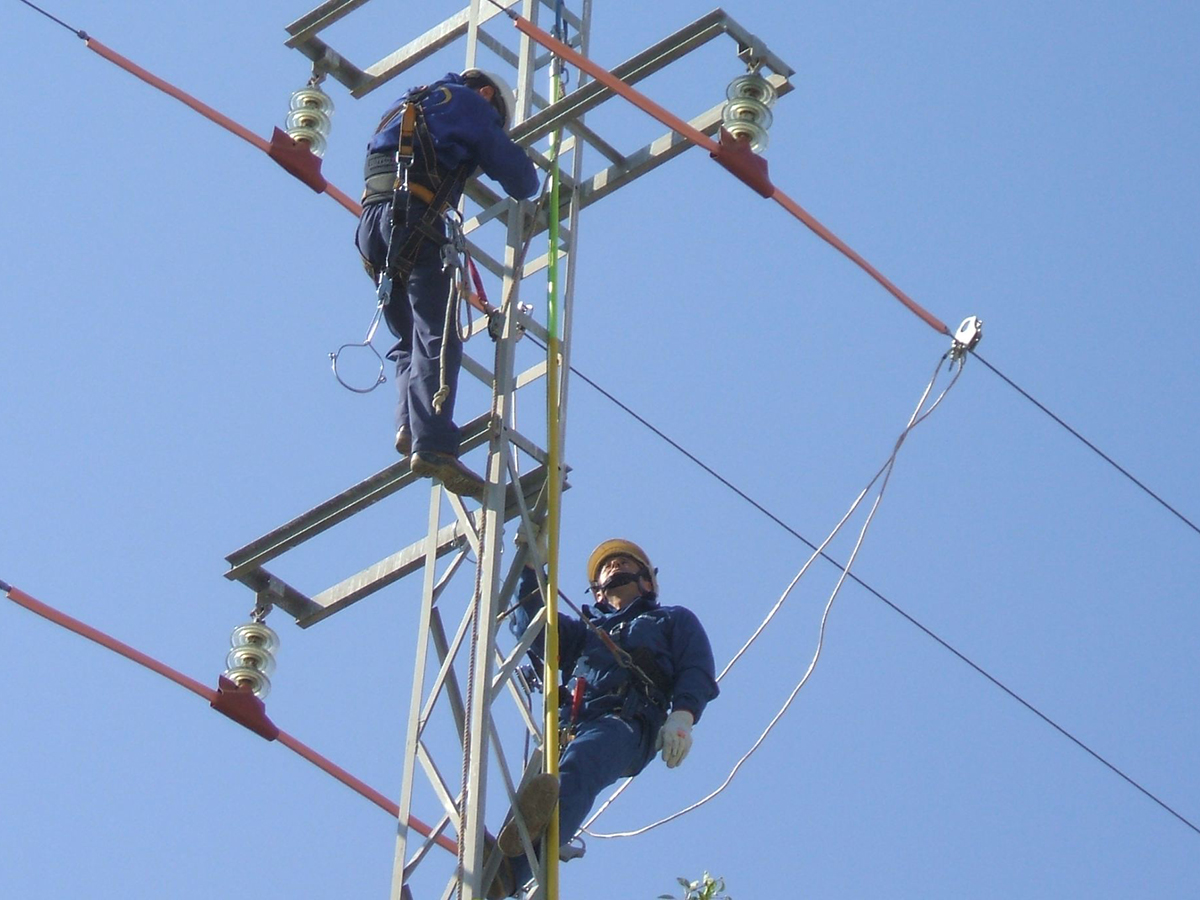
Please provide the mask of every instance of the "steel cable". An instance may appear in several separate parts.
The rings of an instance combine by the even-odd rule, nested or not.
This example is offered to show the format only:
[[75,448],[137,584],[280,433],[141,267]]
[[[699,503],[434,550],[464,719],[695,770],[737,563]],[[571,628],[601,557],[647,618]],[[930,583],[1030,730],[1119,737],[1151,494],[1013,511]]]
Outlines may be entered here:
[[1124,476],[1198,534],[1200,534],[1200,528],[1194,523],[1128,471],[1045,406],[977,353],[973,351],[973,355],[992,372],[1095,453],[1103,459]]
[[[1200,835],[1198,827],[1058,724],[877,590],[852,573],[848,577],[1040,718]],[[76,29],[27,0],[19,1],[88,42],[89,48],[154,86],[170,94],[261,149],[261,139],[243,134],[236,125],[207,107],[177,89],[173,89],[89,37],[84,31]],[[626,412],[783,529],[813,550],[816,546],[784,521],[579,371],[571,365],[570,371]],[[1193,530],[1200,533],[1199,527],[1004,375],[975,352],[982,363],[1042,410]],[[324,191],[351,212],[358,214],[357,204],[330,184]],[[825,559],[841,569],[841,564],[824,553],[820,553]],[[519,17],[505,10],[515,20]],[[936,329],[940,323],[931,322]]]
[[815,652],[805,672],[784,703],[751,747],[735,764],[724,781],[706,796],[684,808],[645,826],[631,831],[609,833],[591,832],[588,828],[632,782],[632,778],[623,783],[582,826],[581,831],[593,837],[606,839],[637,836],[681,817],[707,803],[725,790],[743,765],[760,746],[789,708],[814,671],[823,647],[826,625],[832,606],[850,572],[889,482],[900,448],[910,432],[934,411],[957,381],[962,371],[962,361],[958,359],[955,373],[950,382],[927,410],[922,410],[947,358],[944,354],[939,360],[931,379],[925,388],[916,407],[895,443],[888,459],[856,498],[847,512],[804,564],[760,625],[724,668],[716,680],[721,681],[746,651],[757,639],[817,557],[839,532],[870,490],[882,477],[883,481],[861,529],[850,556],[837,581],[823,610]]
[[[171,667],[87,624],[43,603],[25,592],[1,580],[0,591],[16,604],[67,630],[71,631],[176,683],[212,704],[218,698],[216,691]],[[399,814],[398,806],[382,794],[286,732],[280,729],[276,740],[396,818]],[[440,835],[433,837],[435,833],[425,822],[410,816],[407,824],[427,838],[432,837],[442,847],[452,853],[457,853],[457,845],[451,840]]]
[[[1006,694],[1196,833],[1200,835],[1200,828],[1194,823],[1035,706],[877,589],[852,572],[847,576],[874,597]],[[816,552],[818,547],[800,532],[630,407],[572,365],[570,369],[573,374],[632,418],[792,536]],[[820,556],[837,568],[844,570],[844,566],[827,553],[820,551]],[[536,343],[540,343],[532,336],[528,337]]]

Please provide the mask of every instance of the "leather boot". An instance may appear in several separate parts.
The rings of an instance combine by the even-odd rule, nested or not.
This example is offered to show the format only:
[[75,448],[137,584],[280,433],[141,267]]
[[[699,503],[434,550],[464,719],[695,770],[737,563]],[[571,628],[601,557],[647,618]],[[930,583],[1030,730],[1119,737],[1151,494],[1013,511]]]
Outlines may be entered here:
[[[547,826],[558,801],[559,787],[557,776],[549,774],[540,774],[533,777],[521,790],[517,798],[517,807],[532,841],[538,841]],[[505,857],[520,857],[524,851],[516,821],[511,817],[501,829],[496,842]]]
[[406,457],[410,455],[412,444],[412,437],[411,430],[408,425],[401,425],[396,433],[395,444],[396,451],[402,456]]
[[440,480],[447,490],[461,496],[482,500],[485,486],[484,480],[464,465],[453,455],[441,452],[420,450],[413,453],[410,458],[411,471],[418,476],[429,477]]

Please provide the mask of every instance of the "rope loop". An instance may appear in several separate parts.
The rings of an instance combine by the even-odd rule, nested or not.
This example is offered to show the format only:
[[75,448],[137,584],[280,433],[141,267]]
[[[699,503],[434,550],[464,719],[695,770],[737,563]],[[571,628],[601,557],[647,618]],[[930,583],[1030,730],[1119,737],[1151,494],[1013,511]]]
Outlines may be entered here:
[[725,790],[743,765],[764,741],[789,708],[814,671],[823,647],[827,621],[833,604],[852,568],[889,482],[899,450],[909,433],[933,412],[958,380],[963,367],[962,359],[950,362],[954,372],[949,384],[926,409],[925,404],[948,358],[947,353],[939,357],[932,377],[922,393],[917,406],[896,441],[889,457],[855,499],[845,514],[826,538],[812,553],[759,626],[715,679],[720,682],[765,629],[803,576],[858,508],[876,483],[880,485],[851,553],[826,603],[820,620],[816,650],[806,670],[781,707],[751,747],[735,764],[723,782],[715,789],[693,804],[638,829],[623,832],[603,833],[588,830],[592,824],[632,782],[632,778],[621,785],[581,827],[580,832],[598,838],[607,839],[638,836],[697,809]]

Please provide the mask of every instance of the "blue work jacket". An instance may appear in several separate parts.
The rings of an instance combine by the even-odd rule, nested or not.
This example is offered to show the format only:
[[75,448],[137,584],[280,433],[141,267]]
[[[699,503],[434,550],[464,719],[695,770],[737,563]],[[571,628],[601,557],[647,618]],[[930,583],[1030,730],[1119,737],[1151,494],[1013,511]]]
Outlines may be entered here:
[[[664,677],[667,702],[672,710],[689,710],[698,722],[708,702],[718,695],[713,655],[708,637],[697,617],[688,609],[678,606],[661,606],[652,595],[643,595],[618,611],[601,601],[594,608],[582,607],[594,625],[608,633],[619,647],[631,653],[651,652],[658,671]],[[618,663],[610,649],[581,620],[560,613],[558,617],[560,669],[564,677],[587,679],[580,719],[585,720],[630,710],[628,699],[633,690],[643,697],[638,677]],[[520,589],[521,600],[511,619],[510,628],[519,639],[543,604],[534,572],[527,568],[523,574]],[[652,739],[668,713],[665,708],[651,709],[652,703],[635,710],[652,728],[649,735]],[[544,652],[541,634],[530,649],[539,657]],[[561,697],[565,724],[571,697]]]
[[[435,149],[438,167],[448,173],[464,163],[479,167],[490,178],[498,182],[510,196],[519,199],[529,198],[538,190],[539,181],[535,167],[524,150],[509,138],[503,128],[500,113],[480,94],[465,85],[461,76],[451,73],[430,86],[431,90],[421,103],[427,127]],[[400,117],[396,114],[409,95],[420,88],[413,88],[394,103],[385,114],[384,120],[394,119],[372,137],[368,145],[368,152],[395,152],[399,144]],[[421,171],[420,147],[418,142],[415,171]]]

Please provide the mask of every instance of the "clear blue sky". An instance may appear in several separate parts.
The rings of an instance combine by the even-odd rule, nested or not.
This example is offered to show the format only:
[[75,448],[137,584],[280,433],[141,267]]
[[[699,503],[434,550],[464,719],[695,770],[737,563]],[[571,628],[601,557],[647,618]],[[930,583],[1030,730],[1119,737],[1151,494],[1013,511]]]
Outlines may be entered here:
[[[339,388],[325,353],[364,331],[374,300],[352,246],[353,217],[210,123],[105,62],[65,30],[12,0],[0,4],[7,59],[0,305],[1,578],[213,685],[252,595],[223,578],[225,554],[391,462],[391,384],[364,399]],[[1196,403],[1200,209],[1200,13],[1190,3],[769,3],[726,7],[796,69],[796,91],[779,102],[767,156],[776,182],[952,328],[972,313],[987,322],[981,353],[1192,518],[1200,516]],[[563,897],[653,898],[706,867],[724,875],[736,900],[788,895],[818,898],[1188,898],[1200,896],[1200,838],[862,589],[849,584],[834,605],[821,664],[785,720],[719,800],[638,840],[590,843],[588,857],[563,868]],[[973,360],[946,403],[908,440],[855,572],[1187,817],[1199,824],[1200,538]],[[882,462],[947,344],[843,258],[693,150],[588,210],[580,225],[574,363],[817,542]],[[14,898],[384,898],[389,886],[394,827],[385,814],[299,759],[216,716],[190,694],[7,603],[0,608],[0,668],[7,686],[0,764],[0,885]],[[563,554],[566,589],[581,600],[583,558],[598,539],[622,533],[644,544],[660,567],[664,601],[692,607],[707,625],[720,663],[734,653],[806,558],[808,550],[576,380],[571,386]],[[273,615],[283,643],[268,709],[278,724],[395,797],[419,586],[412,578],[305,632]],[[309,3],[98,4],[53,0],[55,14],[266,136],[309,71],[282,31]],[[806,666],[835,569],[818,564],[697,726],[694,752],[677,772],[655,763],[599,825],[633,828],[706,794],[753,741]],[[413,490],[278,566],[280,575],[314,593],[406,544],[424,529],[425,493]],[[363,143],[381,107],[404,87],[460,66],[458,47],[361,102],[332,87],[337,109],[325,174],[357,196]],[[610,67],[709,10],[702,3],[596,4],[593,58]],[[458,4],[373,2],[329,35],[357,59],[374,61],[458,9]],[[717,103],[741,67],[724,41],[644,83],[648,94],[688,118]],[[639,112],[612,102],[592,122],[628,152],[662,132]],[[459,420],[483,411],[483,393],[465,391]]]

